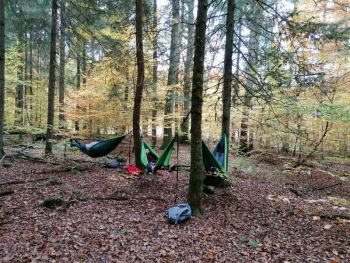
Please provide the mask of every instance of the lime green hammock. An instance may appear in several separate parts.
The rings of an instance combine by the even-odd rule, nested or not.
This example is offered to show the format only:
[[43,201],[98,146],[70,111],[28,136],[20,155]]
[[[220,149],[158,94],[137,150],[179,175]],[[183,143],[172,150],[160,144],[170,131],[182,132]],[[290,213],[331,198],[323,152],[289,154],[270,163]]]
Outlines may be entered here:
[[158,170],[163,167],[169,167],[171,158],[174,148],[175,136],[169,143],[164,150],[161,155],[158,155],[156,151],[148,144],[144,141],[142,141],[141,156],[141,161],[145,169],[147,167],[150,161],[147,155],[146,151],[147,149],[150,153],[156,160],[153,170],[154,173]]
[[121,136],[107,140],[95,142],[88,144],[83,144],[79,142],[79,141],[75,139],[71,139],[71,146],[76,147],[82,151],[82,152],[91,157],[94,158],[102,157],[107,155],[115,149],[123,140],[127,135],[123,135]]

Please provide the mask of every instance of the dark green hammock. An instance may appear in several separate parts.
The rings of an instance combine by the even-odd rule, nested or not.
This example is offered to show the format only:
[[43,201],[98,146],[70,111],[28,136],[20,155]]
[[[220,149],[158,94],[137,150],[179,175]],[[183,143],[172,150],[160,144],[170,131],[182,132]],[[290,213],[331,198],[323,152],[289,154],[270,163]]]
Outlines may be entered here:
[[169,143],[164,150],[161,155],[158,155],[154,149],[148,144],[146,142],[142,141],[141,155],[141,161],[145,169],[148,166],[149,162],[146,152],[146,150],[149,150],[151,155],[157,159],[157,160],[153,169],[153,172],[155,172],[161,168],[164,167],[169,167],[172,154],[174,148],[175,136]]
[[228,149],[227,138],[225,134],[223,134],[219,142],[214,149],[213,154],[202,139],[202,149],[203,161],[204,167],[207,172],[218,172],[222,175],[206,176],[204,180],[204,185],[210,185],[214,186],[220,184],[222,181],[227,179],[228,163]]
[[92,146],[93,147],[87,148],[87,144],[83,144],[79,142],[79,141],[75,139],[71,139],[71,146],[77,147],[78,148],[84,153],[93,158],[95,158],[102,157],[107,155],[115,149],[123,140],[126,136],[127,135],[123,135],[112,139],[101,141],[98,142]]

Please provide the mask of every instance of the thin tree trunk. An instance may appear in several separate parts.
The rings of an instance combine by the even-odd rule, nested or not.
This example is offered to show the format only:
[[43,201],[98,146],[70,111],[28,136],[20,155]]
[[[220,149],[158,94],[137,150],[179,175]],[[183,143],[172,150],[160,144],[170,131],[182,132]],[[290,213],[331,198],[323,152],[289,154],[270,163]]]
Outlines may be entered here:
[[225,55],[224,64],[224,74],[223,95],[222,100],[223,104],[222,127],[222,133],[227,135],[227,140],[229,144],[230,132],[230,122],[231,100],[232,73],[232,66],[233,44],[234,22],[234,18],[235,0],[227,0],[227,8],[226,31]]
[[[81,67],[82,73],[82,82],[84,89],[87,81],[87,65],[86,48],[86,40],[84,39],[82,46],[82,69]],[[90,118],[88,116],[88,110],[89,104],[88,106],[83,108],[82,111],[84,116],[86,116],[86,118]],[[85,121],[83,121],[83,130],[86,130],[87,128],[87,122]]]
[[203,83],[205,52],[206,26],[208,5],[207,0],[198,0],[197,22],[196,24],[195,43],[194,41],[195,48],[192,87],[191,111],[192,115],[191,122],[191,160],[190,175],[188,193],[188,202],[190,205],[195,216],[202,214],[202,195],[203,177],[204,171],[203,167],[202,144],[202,128],[201,130],[202,119]]
[[193,56],[194,48],[193,44],[194,40],[194,26],[193,24],[194,20],[194,16],[193,12],[194,8],[194,0],[188,0],[186,1],[188,17],[186,23],[187,21],[187,48],[185,64],[184,69],[184,109],[185,116],[181,128],[181,132],[180,142],[189,142],[189,119],[187,115],[190,109],[191,103],[190,105],[191,97],[191,74],[193,66]]
[[86,49],[86,40],[84,40],[82,46],[82,84],[85,85],[87,81],[86,77],[87,73],[87,66]]
[[18,47],[18,55],[19,63],[17,71],[18,84],[17,84],[16,88],[15,105],[16,103],[15,114],[15,125],[23,125],[23,119],[24,97],[23,76],[23,35],[20,31],[18,42],[19,42]]
[[49,75],[48,94],[48,105],[47,128],[46,142],[45,153],[48,154],[52,154],[52,140],[53,136],[54,118],[54,105],[55,87],[55,83],[56,53],[56,37],[57,31],[56,33],[57,23],[57,0],[52,0],[52,11],[51,32],[50,55]]
[[158,20],[157,11],[157,0],[153,0],[153,13],[152,30],[155,32],[153,38],[153,63],[152,84],[153,100],[152,117],[152,144],[155,145],[157,144],[157,135],[156,131],[157,127],[156,121],[157,115],[157,105],[158,103],[157,92],[158,76],[157,78],[158,66],[158,60],[157,62],[158,56],[158,23],[157,18]]
[[0,156],[1,158],[4,154],[3,132],[4,130],[4,115],[5,101],[4,96],[5,98],[5,0],[0,0]]
[[24,42],[24,49],[25,53],[24,58],[24,98],[24,123],[27,124],[29,123],[28,100],[29,88],[27,84],[28,82],[28,44],[27,31],[27,27],[25,27]]
[[259,51],[259,44],[258,37],[259,39],[260,26],[262,11],[260,5],[257,3],[255,3],[253,9],[254,7],[253,19],[254,23],[251,28],[248,46],[248,58],[249,62],[247,66],[246,72],[248,72],[246,80],[246,90],[244,102],[244,106],[242,115],[241,126],[240,149],[240,154],[246,154],[253,149],[252,148],[253,144],[249,142],[248,132],[249,126],[249,108],[251,108],[252,99],[252,95],[254,92],[254,88],[255,84],[254,77],[255,71],[250,67],[256,67],[258,59],[257,55]]
[[140,125],[141,103],[142,99],[142,95],[144,87],[144,71],[143,38],[143,34],[142,30],[143,25],[142,18],[143,11],[142,0],[136,0],[136,45],[137,67],[137,83],[134,100],[133,123],[134,150],[135,152],[135,163],[138,168],[142,169],[144,168],[141,161],[141,146]]
[[[81,85],[81,64],[80,66],[81,62],[80,52],[79,47],[77,51],[76,62],[77,69],[76,78],[76,89],[79,90]],[[78,131],[79,131],[79,122],[77,119],[75,122],[75,130]],[[79,46],[80,39],[78,36],[78,44]],[[79,106],[77,105],[76,109],[79,110]]]
[[28,111],[29,117],[29,124],[32,125],[33,119],[33,34],[31,31],[29,34],[29,76],[28,97],[27,99],[28,107],[29,113]]
[[180,26],[179,22],[180,16],[180,0],[172,0],[172,26],[171,35],[170,54],[170,58],[167,84],[168,88],[166,95],[165,109],[164,114],[164,127],[163,142],[162,147],[165,147],[170,141],[173,135],[173,131],[172,127],[174,120],[173,116],[174,110],[174,98],[175,96],[174,87],[178,82],[178,78],[180,59]]
[[65,1],[63,0],[61,1],[60,20],[61,24],[60,25],[60,40],[59,47],[60,58],[59,79],[59,127],[60,129],[64,129],[65,125],[64,104],[65,90]]

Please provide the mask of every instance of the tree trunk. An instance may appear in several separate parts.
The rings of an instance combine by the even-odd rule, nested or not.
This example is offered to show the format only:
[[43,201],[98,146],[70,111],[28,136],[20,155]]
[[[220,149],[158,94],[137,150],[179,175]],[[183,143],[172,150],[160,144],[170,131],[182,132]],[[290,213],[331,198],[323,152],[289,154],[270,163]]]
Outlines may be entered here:
[[254,69],[256,69],[258,60],[259,44],[258,37],[259,39],[260,26],[262,11],[260,6],[258,3],[254,3],[253,17],[252,21],[255,21],[251,26],[249,41],[248,46],[248,62],[246,70],[247,74],[246,81],[246,89],[244,101],[244,107],[242,115],[241,126],[240,149],[240,154],[246,154],[253,149],[252,148],[253,144],[249,142],[248,132],[249,126],[249,108],[251,108],[252,98],[252,94],[254,94],[254,90],[255,82],[254,77],[255,73]]
[[87,65],[86,48],[86,40],[84,40],[82,46],[82,82],[83,86],[86,84],[87,80],[86,78],[87,74]]
[[60,58],[59,79],[59,128],[64,130],[65,126],[64,103],[65,89],[65,1],[63,0],[61,1],[60,16],[60,39],[59,48]]
[[187,115],[190,109],[191,83],[191,74],[193,66],[193,55],[194,49],[193,45],[194,39],[194,26],[193,24],[194,20],[194,16],[193,12],[194,8],[194,0],[188,0],[186,1],[188,17],[186,23],[187,21],[187,47],[186,58],[184,68],[184,110],[185,116],[181,127],[181,131],[180,142],[188,142],[189,140],[188,131],[189,133],[189,119]]
[[45,153],[47,154],[52,154],[52,143],[54,123],[54,107],[55,85],[55,79],[56,57],[56,44],[57,12],[57,0],[52,0],[52,11],[51,32],[50,55],[49,75],[48,94],[48,105],[47,128],[46,142]]
[[188,195],[188,202],[190,205],[195,216],[202,214],[202,197],[203,175],[204,171],[203,167],[202,144],[202,128],[201,130],[202,119],[203,83],[205,53],[206,26],[207,18],[207,11],[208,7],[207,0],[199,0],[198,3],[197,18],[195,38],[194,46],[195,46],[194,62],[192,83],[192,88],[191,111],[192,115],[191,120],[191,162]]
[[157,75],[158,69],[158,60],[157,62],[158,56],[158,27],[157,18],[158,20],[157,11],[157,0],[153,0],[153,13],[152,30],[155,32],[153,38],[153,63],[152,84],[153,100],[152,117],[152,144],[155,145],[157,144],[157,136],[156,132],[157,124],[156,124],[158,100],[157,95],[157,85],[158,79]]
[[5,94],[5,0],[0,0],[0,156],[1,158],[4,154],[3,141],[4,119],[4,114],[5,102],[4,98]]
[[180,59],[180,26],[179,22],[180,16],[180,0],[172,0],[172,25],[171,36],[170,53],[170,57],[167,86],[168,86],[166,97],[164,116],[164,129],[162,149],[171,141],[173,135],[173,131],[172,127],[174,120],[173,116],[174,108],[174,98],[175,96],[174,87],[178,82],[178,78]]
[[28,107],[29,120],[29,124],[32,125],[33,121],[33,34],[31,31],[29,34],[29,78],[28,95],[27,99]]
[[143,38],[143,34],[142,30],[143,25],[142,18],[143,11],[142,0],[136,0],[136,45],[137,67],[137,83],[134,100],[133,123],[134,150],[135,152],[135,163],[138,168],[142,169],[144,168],[141,161],[141,146],[140,125],[140,119],[141,107],[142,95],[144,87],[144,71]]
[[[87,80],[87,66],[86,45],[86,40],[84,39],[82,46],[82,83],[84,88],[85,88]],[[84,122],[83,120],[83,125],[82,129],[85,130],[88,128],[87,121],[85,120],[89,118],[88,113],[88,109],[89,105],[86,107],[82,108],[82,112],[85,117],[86,115]]]
[[240,75],[239,73],[240,69],[240,65],[241,53],[240,55],[241,45],[242,27],[241,16],[242,16],[240,12],[239,13],[239,20],[237,24],[239,28],[238,28],[237,47],[237,58],[236,63],[235,78],[236,80],[234,86],[234,93],[232,97],[232,102],[234,105],[236,104],[239,93],[239,79]]
[[227,8],[226,31],[225,55],[224,64],[224,74],[223,95],[222,100],[223,104],[222,125],[222,133],[227,135],[227,142],[229,145],[230,131],[230,125],[231,97],[232,75],[232,66],[233,44],[234,22],[234,18],[235,0],[227,0]]
[[18,126],[25,124],[23,123],[24,119],[23,118],[24,100],[23,73],[23,44],[23,35],[20,31],[18,39],[18,55],[19,63],[17,71],[17,75],[18,83],[16,86],[15,106],[15,125],[20,125]]
[[28,44],[27,31],[27,26],[25,27],[24,42],[24,84],[24,122],[25,124],[29,124],[29,114],[28,110],[29,110],[28,100],[29,88],[27,84],[28,82]]
[[[77,51],[76,62],[77,69],[76,78],[76,89],[79,90],[81,85],[81,61],[80,50],[78,47]],[[77,119],[75,122],[75,130],[78,131],[79,131],[79,122]],[[79,44],[81,39],[78,36],[78,46]],[[79,106],[77,105],[76,109],[79,110]]]

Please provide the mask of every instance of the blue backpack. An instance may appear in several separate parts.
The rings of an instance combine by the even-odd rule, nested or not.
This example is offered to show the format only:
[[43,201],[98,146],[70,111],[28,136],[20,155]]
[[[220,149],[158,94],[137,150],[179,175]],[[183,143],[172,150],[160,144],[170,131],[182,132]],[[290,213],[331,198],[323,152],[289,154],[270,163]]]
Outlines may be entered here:
[[191,217],[192,213],[190,206],[187,204],[181,204],[177,205],[168,209],[167,212],[168,222],[172,224],[177,224],[183,222]]

